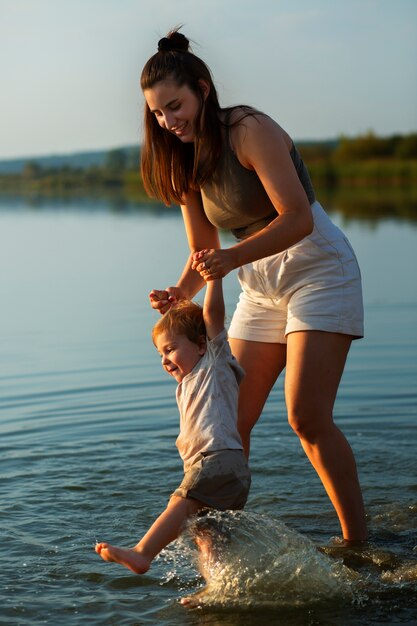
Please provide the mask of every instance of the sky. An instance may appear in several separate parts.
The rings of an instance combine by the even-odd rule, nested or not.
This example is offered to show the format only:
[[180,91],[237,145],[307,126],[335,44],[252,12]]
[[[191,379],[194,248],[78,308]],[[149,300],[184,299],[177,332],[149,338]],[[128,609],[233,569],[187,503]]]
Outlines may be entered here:
[[319,140],[356,135],[372,131],[381,136],[417,131],[417,0],[70,0],[0,0],[0,159],[111,149],[140,143],[142,135],[143,97],[138,83],[143,65],[156,50],[158,39],[182,23],[182,32],[193,41],[193,49],[211,68],[222,105],[250,104],[270,115],[296,140]]

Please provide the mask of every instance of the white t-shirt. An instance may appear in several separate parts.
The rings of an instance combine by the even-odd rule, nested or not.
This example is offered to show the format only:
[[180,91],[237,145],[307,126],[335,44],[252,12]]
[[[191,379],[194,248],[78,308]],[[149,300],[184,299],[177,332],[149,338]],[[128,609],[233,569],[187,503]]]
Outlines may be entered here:
[[207,340],[207,349],[205,353],[190,373],[183,378],[182,382],[178,385],[176,395],[180,416],[180,432],[176,442],[177,447],[184,464],[184,472],[191,465],[199,453],[218,450],[231,449],[243,449],[241,439],[237,429],[237,414],[238,392],[239,385],[244,375],[244,371],[232,355],[227,339],[227,333],[224,329],[218,336],[211,340]]

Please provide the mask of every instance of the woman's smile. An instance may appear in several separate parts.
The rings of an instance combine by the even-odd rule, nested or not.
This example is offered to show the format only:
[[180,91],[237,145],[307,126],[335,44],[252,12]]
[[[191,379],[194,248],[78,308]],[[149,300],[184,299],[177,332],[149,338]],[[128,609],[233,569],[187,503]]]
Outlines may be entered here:
[[189,123],[186,122],[171,129],[170,129],[174,134],[178,136],[182,136],[185,132]]
[[175,80],[171,79],[167,79],[158,82],[151,88],[145,90],[144,94],[148,107],[154,115],[159,125],[175,135],[183,142],[190,142],[194,141],[195,135],[194,129],[196,120],[201,108],[201,100],[196,93],[186,85],[179,86]]

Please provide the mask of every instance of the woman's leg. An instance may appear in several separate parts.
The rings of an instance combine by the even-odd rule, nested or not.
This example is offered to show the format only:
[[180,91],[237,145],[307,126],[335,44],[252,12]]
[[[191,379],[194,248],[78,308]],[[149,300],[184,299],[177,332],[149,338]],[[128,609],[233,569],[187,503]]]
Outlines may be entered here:
[[367,534],[364,507],[353,454],[347,440],[333,422],[333,408],[338,388],[351,342],[351,336],[315,331],[290,333],[287,338],[287,361],[285,383],[285,391],[289,422],[299,437],[304,450],[317,472],[338,515],[345,540],[359,541],[367,539]]
[[285,366],[286,354],[286,345],[242,340],[230,338],[229,341],[232,352],[246,373],[239,389],[238,420],[238,426],[246,456],[249,457],[251,431],[260,416],[267,398],[278,376]]

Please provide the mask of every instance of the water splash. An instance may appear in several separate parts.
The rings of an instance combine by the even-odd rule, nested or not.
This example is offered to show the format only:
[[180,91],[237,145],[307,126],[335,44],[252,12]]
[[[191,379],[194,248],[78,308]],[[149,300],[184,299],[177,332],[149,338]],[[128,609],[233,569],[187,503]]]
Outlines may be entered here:
[[210,511],[204,517],[193,520],[180,542],[182,550],[191,550],[195,560],[196,549],[192,547],[196,542],[200,546],[198,566],[207,583],[203,590],[191,597],[191,603],[206,606],[228,606],[237,605],[241,607],[269,606],[297,607],[336,599],[349,601],[353,598],[352,583],[357,576],[341,563],[320,552],[308,538],[288,528],[285,524],[271,517],[245,512],[226,512]]
[[409,560],[403,563],[393,570],[392,571],[388,570],[384,571],[381,575],[381,581],[387,583],[391,585],[404,585],[408,583],[413,583],[417,582],[417,562]]

